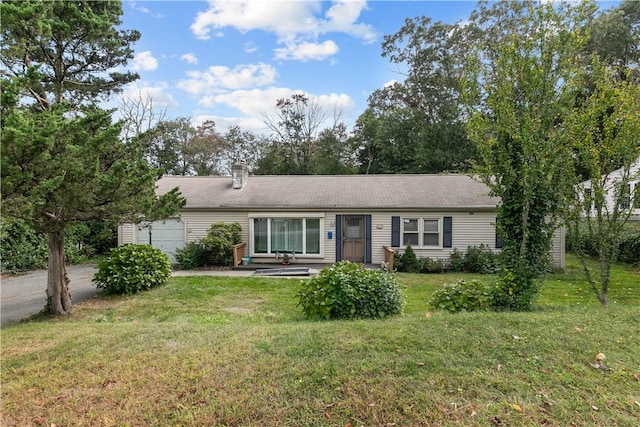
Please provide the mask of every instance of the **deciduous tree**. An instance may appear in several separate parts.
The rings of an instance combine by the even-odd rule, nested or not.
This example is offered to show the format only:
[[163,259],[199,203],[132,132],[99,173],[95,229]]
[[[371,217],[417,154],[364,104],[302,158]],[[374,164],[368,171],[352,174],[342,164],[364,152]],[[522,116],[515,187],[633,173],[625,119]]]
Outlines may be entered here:
[[360,155],[360,173],[437,173],[445,171],[468,171],[468,161],[477,157],[476,148],[466,135],[465,119],[460,90],[461,74],[465,67],[468,53],[473,43],[469,38],[470,33],[457,24],[434,23],[427,16],[406,20],[404,26],[396,34],[385,36],[382,46],[382,55],[398,66],[402,81],[375,91],[368,99],[369,109],[359,118],[353,136],[360,141],[361,148]]
[[260,136],[248,131],[244,131],[238,126],[233,126],[227,130],[223,136],[226,146],[226,150],[222,153],[221,164],[221,173],[231,175],[231,168],[233,164],[242,163],[246,164],[250,172],[253,172],[257,167],[259,160],[263,157],[265,149],[268,144],[265,137]]
[[[316,99],[311,99],[303,93],[297,93],[286,99],[277,99],[276,104],[276,114],[271,116],[266,115],[262,118],[265,124],[272,132],[270,143],[266,149],[265,154],[258,163],[256,174],[313,174],[324,173],[329,170],[340,168],[334,161],[344,161],[351,162],[353,146],[344,134],[346,129],[340,118],[340,109],[334,108],[333,122],[326,126],[328,116]],[[319,163],[318,151],[326,148],[340,140],[338,155],[339,159],[335,157]],[[349,165],[343,164],[344,170],[348,169]]]
[[[611,266],[616,261],[623,231],[640,194],[630,194],[630,182],[640,179],[640,170],[632,169],[640,160],[640,86],[627,77],[620,79],[620,68],[602,65],[598,56],[594,54],[588,70],[588,76],[579,75],[571,81],[575,93],[585,93],[584,78],[590,81],[589,93],[577,98],[578,105],[568,114],[563,125],[567,145],[574,147],[574,151],[579,158],[575,175],[575,196],[573,208],[568,211],[567,224],[572,230],[570,235],[575,237],[585,232],[588,241],[593,243],[597,252],[598,267],[594,270],[587,261],[590,255],[582,244],[586,240],[578,239],[571,244],[580,259],[586,279],[601,304],[607,306]],[[588,183],[580,182],[586,178]],[[635,72],[629,68],[628,73]]]
[[140,137],[141,145],[145,147],[149,160],[153,166],[162,170],[164,174],[175,175],[216,175],[221,174],[224,166],[223,156],[227,149],[227,144],[222,136],[217,132],[214,121],[209,120],[196,127],[193,126],[190,119],[186,117],[178,117],[178,118],[160,121],[152,128]]
[[568,108],[563,92],[567,82],[577,71],[579,64],[576,58],[583,45],[582,29],[595,10],[593,4],[586,2],[574,5],[567,3],[502,2],[491,5],[483,4],[472,15],[468,30],[477,32],[478,38],[466,69],[465,85],[470,118],[468,126],[469,134],[478,147],[481,159],[476,168],[477,175],[491,190],[492,194],[502,199],[498,209],[497,229],[504,242],[502,253],[503,265],[500,281],[502,306],[518,310],[530,309],[540,282],[536,279],[545,270],[553,234],[557,227],[569,189],[570,179],[571,150],[561,137],[561,123]]

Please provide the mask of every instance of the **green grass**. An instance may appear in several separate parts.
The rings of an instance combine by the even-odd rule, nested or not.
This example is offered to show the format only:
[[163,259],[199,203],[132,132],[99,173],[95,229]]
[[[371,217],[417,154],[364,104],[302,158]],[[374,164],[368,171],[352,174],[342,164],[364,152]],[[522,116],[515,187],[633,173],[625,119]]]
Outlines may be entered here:
[[[434,289],[459,277],[487,277],[464,275],[398,275],[406,290],[405,315],[383,320],[309,322],[303,319],[295,299],[297,279],[196,277],[173,278],[168,285],[136,296],[101,298],[77,305],[71,318],[24,322],[1,329],[1,425],[199,426],[208,425],[261,426],[450,426],[518,425],[635,426],[640,416],[640,276],[636,269],[617,267],[612,282],[610,307],[602,308],[583,280],[573,258],[566,273],[548,277],[533,313],[431,313],[425,303]],[[597,352],[605,353],[608,370],[591,367]]]

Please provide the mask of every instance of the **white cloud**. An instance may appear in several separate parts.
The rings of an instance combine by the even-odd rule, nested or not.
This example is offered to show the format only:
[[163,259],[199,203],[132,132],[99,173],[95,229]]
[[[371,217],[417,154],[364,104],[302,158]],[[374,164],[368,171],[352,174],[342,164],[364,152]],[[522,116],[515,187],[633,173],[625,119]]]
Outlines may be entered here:
[[146,7],[139,5],[136,1],[132,1],[128,3],[132,9],[151,16],[157,18],[163,18],[163,15],[152,12],[151,10]]
[[158,62],[156,58],[154,58],[150,51],[144,51],[135,55],[132,61],[131,68],[135,71],[151,71],[156,70],[158,66]]
[[[200,105],[207,107],[222,105],[230,107],[246,115],[261,115],[274,111],[277,99],[290,97],[295,93],[300,93],[301,91],[278,87],[272,87],[265,89],[241,90],[228,93],[208,96],[201,99]],[[336,107],[346,113],[354,109],[354,102],[348,94],[332,94],[325,95],[320,95],[306,94],[313,102],[317,102],[322,110],[331,115]]]
[[259,50],[258,46],[255,43],[251,42],[247,42],[244,46],[244,51],[247,53],[253,53]]
[[369,43],[374,42],[376,38],[376,33],[370,25],[356,22],[358,19],[362,10],[366,9],[367,4],[366,0],[339,0],[334,2],[325,15],[327,19],[320,26],[322,32],[343,32],[362,39]]
[[181,60],[183,60],[190,64],[197,64],[198,62],[198,58],[192,53],[187,53],[181,56]]
[[346,114],[353,110],[355,104],[353,100],[349,95],[345,94],[336,94],[332,93],[328,95],[320,95],[315,97],[322,109],[326,111],[331,114],[335,108],[340,110]]
[[297,60],[301,61],[314,60],[322,60],[336,54],[339,49],[336,43],[330,39],[322,43],[317,43],[303,42],[299,44],[293,43],[287,43],[286,47],[282,48],[278,48],[274,50],[276,59],[285,60]]
[[232,27],[244,32],[252,30],[262,30],[279,34],[303,32],[309,28],[309,24],[316,23],[313,13],[320,11],[320,1],[281,1],[275,2],[260,0],[219,1],[215,0],[210,0],[208,10],[198,13],[191,27],[192,31],[197,38],[204,39],[209,39],[211,29],[217,29],[225,27]]
[[147,84],[137,81],[127,86],[122,95],[122,97],[129,100],[148,99],[152,100],[154,107],[163,108],[171,108],[178,107],[178,103],[171,94],[167,92],[168,86],[166,83],[160,83],[154,87]]
[[[302,91],[278,87],[271,87],[266,89],[241,90],[219,95],[213,95],[203,98],[200,103],[203,107],[213,107],[220,108],[229,107],[241,113],[241,115],[223,116],[207,114],[203,111],[194,114],[193,122],[198,125],[207,120],[214,120],[219,131],[223,132],[235,125],[244,130],[248,130],[258,134],[270,133],[262,120],[265,115],[271,116],[276,113],[275,109],[277,99],[290,97],[294,94]],[[354,110],[354,102],[348,94],[332,94],[318,96],[307,94],[311,101],[317,104],[324,113],[328,122],[324,124],[329,125],[334,116],[334,112],[340,112],[346,117]]]
[[262,63],[257,64],[239,65],[232,69],[225,66],[212,66],[203,71],[190,71],[186,73],[190,78],[179,82],[177,86],[186,91],[193,94],[210,94],[225,89],[239,89],[243,88],[268,85],[273,82],[276,76],[276,71],[272,66]]
[[[366,7],[366,0],[335,0],[323,16],[322,2],[317,0],[301,1],[284,1],[244,0],[233,1],[223,0],[210,0],[208,10],[198,13],[190,29],[198,39],[209,39],[211,31],[227,27],[231,27],[243,32],[258,30],[274,33],[278,36],[278,42],[286,46],[275,50],[276,57],[281,58],[302,60],[313,59],[323,59],[336,54],[339,50],[333,41],[318,42],[318,36],[334,32],[345,33],[361,39],[368,43],[374,42],[377,36],[372,26],[357,21],[361,13]],[[305,54],[304,49],[318,51],[320,47],[323,53]]]
[[239,126],[244,131],[249,131],[259,135],[268,132],[268,128],[264,124],[261,118],[256,116],[236,117],[225,117],[213,115],[200,114],[194,116],[192,122],[196,127],[208,120],[212,120],[215,122],[217,131],[221,133],[225,133],[230,128],[234,126]]
[[222,104],[233,108],[247,115],[260,115],[274,107],[277,99],[289,97],[294,91],[287,88],[270,87],[265,89],[239,90],[223,94],[215,95],[203,98],[200,103],[202,106],[212,106],[218,104]]

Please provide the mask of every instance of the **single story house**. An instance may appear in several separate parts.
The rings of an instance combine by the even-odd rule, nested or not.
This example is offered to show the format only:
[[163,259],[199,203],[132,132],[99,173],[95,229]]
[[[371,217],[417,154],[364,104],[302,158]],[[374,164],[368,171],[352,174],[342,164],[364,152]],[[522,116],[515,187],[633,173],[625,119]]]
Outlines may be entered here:
[[[177,217],[152,224],[152,243],[170,255],[187,243],[204,237],[213,222],[238,222],[242,227],[243,256],[252,258],[252,262],[273,263],[286,252],[302,263],[331,263],[342,260],[376,264],[384,263],[389,251],[404,250],[410,243],[418,257],[447,258],[456,249],[464,251],[470,246],[484,245],[495,251],[502,247],[495,228],[497,198],[488,196],[489,190],[484,184],[465,175],[450,174],[436,175],[249,176],[245,165],[234,167],[232,177],[216,176],[165,176],[159,180],[157,191],[161,194],[177,186],[187,201]],[[145,243],[149,241],[149,229],[132,224],[123,224],[119,229],[119,243]],[[564,268],[564,230],[560,229],[554,238],[552,258],[556,267]]]

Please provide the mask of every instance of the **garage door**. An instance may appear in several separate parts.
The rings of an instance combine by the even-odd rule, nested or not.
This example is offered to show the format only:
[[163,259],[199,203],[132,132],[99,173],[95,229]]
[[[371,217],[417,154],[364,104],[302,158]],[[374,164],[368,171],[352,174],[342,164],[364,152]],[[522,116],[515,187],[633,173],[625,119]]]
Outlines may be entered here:
[[180,249],[184,247],[185,239],[185,229],[184,222],[180,219],[166,219],[151,223],[150,227],[140,224],[137,228],[137,242],[141,244],[147,244],[151,242],[152,246],[158,248],[168,255],[173,263],[176,261],[175,255],[176,249]]

